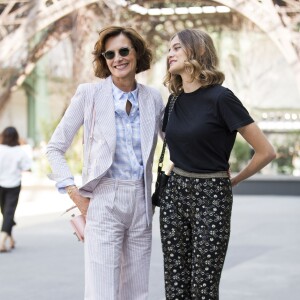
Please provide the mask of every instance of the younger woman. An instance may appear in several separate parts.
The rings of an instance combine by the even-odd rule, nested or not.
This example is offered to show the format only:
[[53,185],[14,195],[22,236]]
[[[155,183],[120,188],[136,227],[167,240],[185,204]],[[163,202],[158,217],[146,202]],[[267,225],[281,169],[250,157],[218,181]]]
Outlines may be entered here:
[[[240,182],[256,173],[269,163],[276,156],[273,148],[240,101],[231,90],[222,86],[224,75],[217,68],[218,60],[213,42],[209,35],[202,31],[193,29],[186,29],[179,32],[171,39],[169,52],[167,60],[167,72],[165,83],[172,94],[179,95],[176,101],[165,131],[171,159],[174,165],[161,205],[160,215],[161,231],[164,259],[166,299],[199,300],[219,300],[219,283],[229,240],[232,203],[232,187]],[[228,175],[229,165],[228,161],[238,131],[251,146],[255,152],[248,165],[231,180]]]

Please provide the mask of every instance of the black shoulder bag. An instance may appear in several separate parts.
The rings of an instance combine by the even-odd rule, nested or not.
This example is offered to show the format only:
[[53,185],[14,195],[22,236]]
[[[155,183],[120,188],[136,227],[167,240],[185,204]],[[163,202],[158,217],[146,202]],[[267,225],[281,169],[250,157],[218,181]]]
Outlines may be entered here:
[[[152,196],[152,204],[159,207],[160,205],[160,201],[163,193],[167,185],[167,184],[169,177],[170,176],[166,175],[164,171],[162,171],[164,157],[166,146],[166,138],[164,138],[164,140],[161,154],[159,160],[157,174],[157,178],[155,186],[155,190]],[[170,103],[168,111],[168,117],[163,127],[166,128],[167,122],[169,119],[174,106],[176,100],[178,96],[173,95],[170,100]]]

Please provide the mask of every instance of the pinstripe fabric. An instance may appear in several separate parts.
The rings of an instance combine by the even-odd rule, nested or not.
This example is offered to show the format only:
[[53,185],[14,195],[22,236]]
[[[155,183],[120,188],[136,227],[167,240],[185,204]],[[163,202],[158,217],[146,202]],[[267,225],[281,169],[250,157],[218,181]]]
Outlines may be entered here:
[[147,299],[151,248],[151,226],[147,226],[147,222],[144,203],[144,185],[143,181],[117,180],[110,178],[102,178],[99,185],[96,188],[91,199],[90,205],[88,210],[85,234],[85,265],[86,279],[85,300],[143,300]]
[[[60,123],[56,129],[47,147],[46,154],[53,172],[48,177],[57,182],[61,182],[67,179],[74,178],[66,162],[64,155],[80,127],[84,125],[84,159],[82,175],[83,186],[79,189],[82,195],[89,197],[100,180],[106,173],[111,166],[114,158],[116,143],[116,131],[114,111],[114,105],[112,93],[112,81],[110,77],[98,83],[94,83],[80,84],[74,96]],[[162,99],[158,91],[154,89],[137,83],[137,87],[139,91],[138,98],[140,114],[141,143],[144,172],[145,193],[147,221],[149,225],[152,220],[151,188],[152,178],[152,167],[154,151],[157,141],[157,134],[161,124],[161,120],[164,109]],[[96,117],[95,118],[94,135],[92,139],[88,138],[92,124],[93,106],[94,104]]]
[[[83,185],[79,190],[82,195],[91,198],[90,205],[88,209],[85,239],[85,271],[86,285],[85,300],[146,300],[148,293],[148,282],[151,246],[151,230],[152,214],[151,191],[153,157],[164,108],[160,93],[151,88],[137,83],[138,95],[138,103],[140,115],[140,130],[143,167],[143,179],[136,182],[116,180],[104,177],[111,167],[115,156],[116,146],[116,131],[114,102],[112,92],[112,81],[110,77],[99,83],[80,85],[61,121],[57,127],[47,147],[46,153],[53,173],[48,176],[63,187],[63,183],[74,180],[64,156],[80,126],[84,125],[84,153],[82,177]],[[92,130],[94,135],[89,136]]]

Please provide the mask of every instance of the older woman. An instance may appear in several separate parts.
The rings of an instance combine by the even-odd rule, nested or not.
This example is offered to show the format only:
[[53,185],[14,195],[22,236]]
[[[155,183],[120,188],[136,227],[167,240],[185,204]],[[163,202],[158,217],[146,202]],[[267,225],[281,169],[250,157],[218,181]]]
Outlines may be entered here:
[[[85,243],[85,300],[140,300],[147,299],[151,245],[151,233],[152,211],[151,197],[152,165],[159,124],[164,108],[160,94],[156,90],[138,83],[135,78],[136,74],[149,69],[152,56],[142,37],[134,29],[115,26],[110,26],[100,31],[94,50],[95,76],[106,79],[98,83],[80,84],[70,105],[48,144],[47,154],[53,173],[50,177],[56,181],[58,189],[62,192],[67,192],[83,214],[86,214]],[[73,177],[67,165],[64,155],[81,125],[84,125],[84,139],[83,184],[79,189],[75,186]]]

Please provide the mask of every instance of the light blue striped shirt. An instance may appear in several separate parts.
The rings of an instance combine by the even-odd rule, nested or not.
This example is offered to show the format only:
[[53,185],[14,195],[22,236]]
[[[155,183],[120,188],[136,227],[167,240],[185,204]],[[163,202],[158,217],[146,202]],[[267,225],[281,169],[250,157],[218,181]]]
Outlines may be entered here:
[[[113,163],[106,176],[118,179],[129,180],[138,180],[143,178],[143,166],[141,146],[140,121],[140,116],[138,102],[138,89],[134,90],[129,93],[124,92],[113,84],[112,85],[113,89],[112,90],[114,100],[115,110],[116,136],[116,149]],[[129,116],[126,112],[126,104],[128,98],[132,104],[131,110]]]

